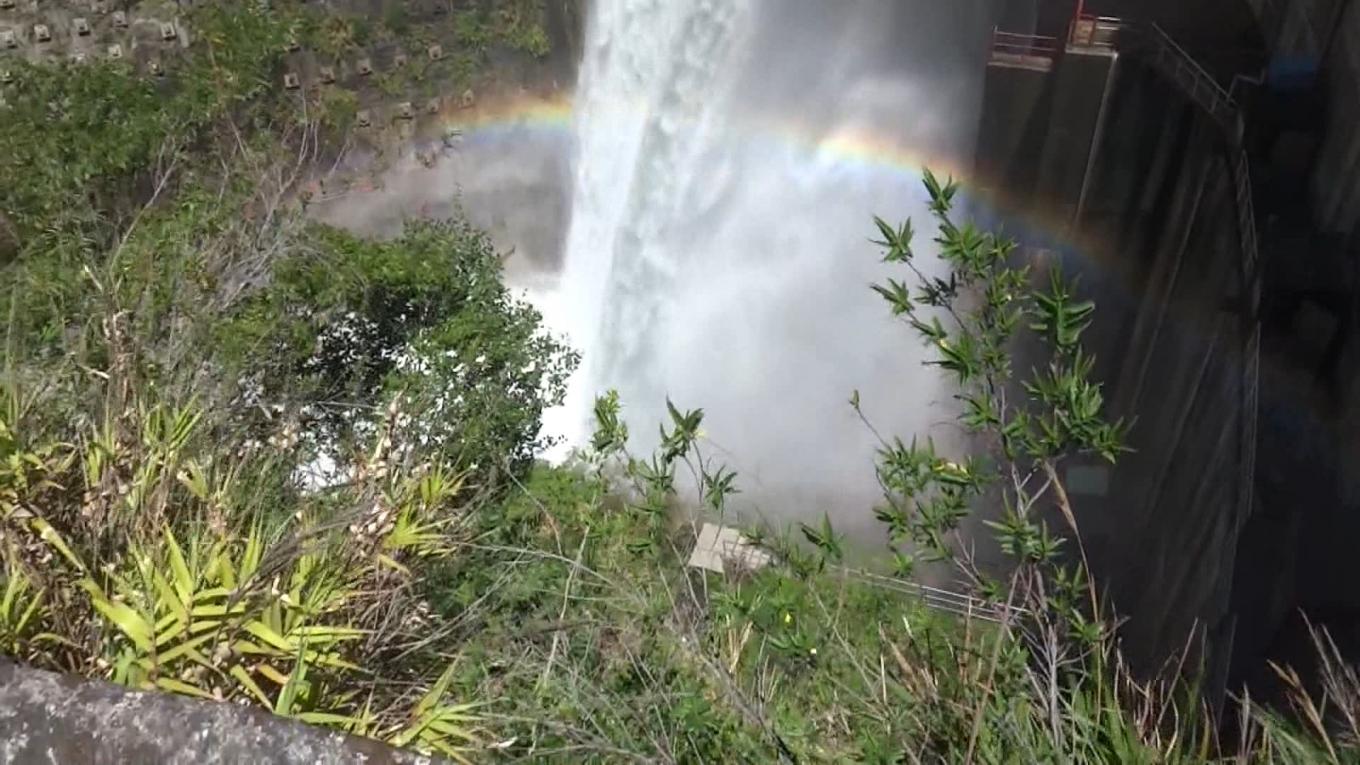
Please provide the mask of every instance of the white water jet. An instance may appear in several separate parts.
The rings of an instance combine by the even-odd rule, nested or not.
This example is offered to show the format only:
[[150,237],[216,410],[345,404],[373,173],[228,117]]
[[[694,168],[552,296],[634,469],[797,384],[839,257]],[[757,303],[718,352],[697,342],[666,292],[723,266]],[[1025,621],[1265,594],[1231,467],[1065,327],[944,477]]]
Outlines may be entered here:
[[918,174],[904,157],[930,157],[947,173],[972,145],[989,4],[988,0],[916,0],[907,3],[720,0],[595,0],[576,100],[576,167],[565,265],[554,294],[543,298],[557,327],[585,357],[566,406],[550,415],[545,429],[584,443],[592,397],[608,388],[619,389],[637,449],[651,448],[669,396],[682,408],[704,407],[709,447],[738,471],[744,495],[763,512],[785,518],[831,512],[845,527],[866,521],[877,494],[873,468],[875,437],[846,403],[854,389],[879,429],[904,436],[935,431],[952,413],[949,391],[922,366],[918,342],[868,289],[888,273],[871,242],[873,214],[926,222]]

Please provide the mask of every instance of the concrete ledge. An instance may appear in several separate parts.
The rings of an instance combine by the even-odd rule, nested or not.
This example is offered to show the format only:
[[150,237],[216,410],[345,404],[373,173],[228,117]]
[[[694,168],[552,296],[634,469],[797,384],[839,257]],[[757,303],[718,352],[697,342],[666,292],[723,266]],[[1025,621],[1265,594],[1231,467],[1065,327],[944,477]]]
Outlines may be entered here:
[[996,52],[992,52],[989,62],[989,66],[1024,69],[1041,72],[1050,72],[1053,68],[1054,63],[1052,56],[1038,55],[1030,55]]
[[62,763],[68,765],[131,763],[203,764],[232,763],[363,763],[375,765],[411,765],[436,762],[430,758],[396,750],[381,743],[280,718],[254,708],[198,700],[162,693],[133,691],[112,684],[32,669],[0,658],[0,765],[27,763]]
[[731,570],[757,570],[769,564],[771,559],[770,554],[749,541],[736,529],[719,526],[712,523],[704,523],[700,530],[688,563],[690,567],[703,569],[719,573]]

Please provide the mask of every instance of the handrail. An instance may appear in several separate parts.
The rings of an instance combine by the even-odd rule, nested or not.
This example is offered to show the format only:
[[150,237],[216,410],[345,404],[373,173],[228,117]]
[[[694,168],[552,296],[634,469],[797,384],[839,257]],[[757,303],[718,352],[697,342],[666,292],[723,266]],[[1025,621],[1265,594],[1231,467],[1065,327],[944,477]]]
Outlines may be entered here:
[[1241,135],[1240,117],[1238,106],[1232,95],[1187,52],[1158,25],[1152,24],[1151,29],[1151,38],[1154,44],[1154,62],[1198,105],[1227,131],[1234,145],[1240,143]]
[[1028,609],[1018,606],[1008,606],[989,601],[972,595],[931,586],[912,581],[842,566],[842,571],[868,584],[917,597],[925,607],[945,613],[999,624],[1018,617],[1023,618],[1029,614]]
[[1036,56],[1052,57],[1059,52],[1059,43],[1058,38],[1050,36],[1005,32],[994,26],[991,46],[992,52],[1013,55]]

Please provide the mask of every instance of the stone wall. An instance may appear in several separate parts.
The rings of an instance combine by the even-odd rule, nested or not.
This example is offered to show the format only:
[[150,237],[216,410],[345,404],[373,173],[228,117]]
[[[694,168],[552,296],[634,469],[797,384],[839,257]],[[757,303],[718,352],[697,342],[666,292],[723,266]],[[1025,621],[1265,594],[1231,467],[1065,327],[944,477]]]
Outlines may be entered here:
[[1226,668],[1231,615],[1229,602],[1241,516],[1240,443],[1244,425],[1242,370],[1247,342],[1234,294],[1238,290],[1242,247],[1237,224],[1230,148],[1215,123],[1137,58],[1125,57],[1100,149],[1091,166],[1091,189],[1080,221],[1081,253],[1069,266],[1085,275],[1084,285],[1100,308],[1090,339],[1099,358],[1098,372],[1106,387],[1110,415],[1134,423],[1127,443],[1134,451],[1123,456],[1101,491],[1073,491],[1096,570],[1119,610],[1130,617],[1121,634],[1134,665],[1150,673],[1197,632],[1212,667]]
[[1257,695],[1267,692],[1274,679],[1264,665],[1266,659],[1298,666],[1306,673],[1313,654],[1301,612],[1330,631],[1342,650],[1352,655],[1360,654],[1360,596],[1354,589],[1360,566],[1352,547],[1360,535],[1360,323],[1360,61],[1360,4],[1352,0],[1248,0],[1268,52],[1276,62],[1315,61],[1321,73],[1316,90],[1306,99],[1292,102],[1271,95],[1253,111],[1254,126],[1266,126],[1271,140],[1260,147],[1259,196],[1266,197],[1267,325],[1262,381],[1261,430],[1256,511],[1243,534],[1235,606],[1240,616],[1233,678],[1251,682]]
[[[1242,401],[1231,371],[1242,367],[1223,315],[1243,303],[1230,272],[1222,270],[1236,247],[1231,224],[1232,179],[1214,139],[1165,84],[1121,70],[1111,131],[1096,165],[1073,267],[1092,275],[1100,311],[1092,333],[1115,412],[1140,417],[1132,439],[1138,451],[1123,460],[1109,482],[1108,497],[1083,497],[1083,529],[1117,601],[1135,619],[1125,626],[1130,648],[1146,662],[1175,645],[1175,635],[1195,626],[1207,631],[1216,657],[1211,683],[1253,681],[1256,695],[1270,692],[1267,659],[1294,664],[1306,674],[1311,652],[1300,610],[1330,630],[1344,651],[1360,656],[1360,560],[1352,552],[1360,524],[1360,0],[1086,0],[1088,11],[1156,22],[1196,59],[1242,104],[1264,284],[1253,502],[1244,518],[1227,511],[1234,400]],[[1295,68],[1301,58],[1321,63],[1317,89],[1250,84],[1273,62]],[[1226,677],[1221,660],[1233,658]]]
[[[1113,469],[1098,460],[1072,460],[1063,467],[1096,580],[1127,620],[1121,632],[1126,652],[1136,668],[1150,674],[1197,633],[1219,681],[1226,670],[1232,624],[1230,597],[1243,506],[1242,446],[1253,417],[1244,409],[1243,366],[1247,340],[1239,295],[1243,249],[1231,162],[1236,155],[1219,125],[1138,54],[1069,48],[1050,73],[990,66],[978,169],[1007,206],[1023,214],[1019,236],[1039,269],[1058,262],[1098,306],[1087,340],[1098,361],[1094,373],[1103,384],[1110,416],[1134,423],[1129,439],[1132,449]],[[1017,77],[1029,87],[1046,90],[1017,101]]]
[[264,762],[292,765],[367,763],[374,765],[426,765],[437,760],[390,748],[373,740],[359,738],[278,717],[250,707],[194,699],[157,692],[135,692],[119,686],[26,668],[0,658],[0,765],[43,762],[87,764],[160,763],[165,765]]
[[0,82],[13,77],[6,63],[20,57],[31,61],[54,61],[66,59],[77,63],[101,58],[131,60],[141,72],[154,77],[172,65],[176,53],[190,42],[191,36],[181,23],[176,4],[167,2],[115,3],[103,0],[0,0]]
[[[481,0],[290,0],[326,25],[341,22],[366,31],[362,44],[312,45],[300,34],[289,47],[275,86],[296,98],[300,108],[324,108],[328,102],[344,101],[355,112],[348,144],[362,170],[352,169],[332,179],[332,187],[364,188],[383,163],[373,161],[422,139],[433,140],[463,110],[475,109],[484,100],[512,97],[549,98],[569,90],[573,85],[584,19],[584,0],[545,0],[548,52],[541,56],[493,45],[482,61],[470,62],[457,28],[456,13],[474,7],[498,7]],[[151,78],[173,74],[179,54],[194,42],[186,11],[199,0],[0,0],[0,86],[14,82],[16,60],[87,62],[106,58],[130,61],[139,73]],[[438,153],[429,153],[423,161],[437,161]]]

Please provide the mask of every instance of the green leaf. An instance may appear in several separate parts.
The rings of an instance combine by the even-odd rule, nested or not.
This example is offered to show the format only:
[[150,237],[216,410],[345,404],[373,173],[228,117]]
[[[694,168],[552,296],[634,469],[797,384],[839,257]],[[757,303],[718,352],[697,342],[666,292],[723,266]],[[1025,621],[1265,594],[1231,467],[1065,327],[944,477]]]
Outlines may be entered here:
[[244,625],[245,631],[258,638],[273,648],[286,653],[293,653],[297,647],[262,621],[256,620],[251,620]]
[[41,539],[56,550],[72,565],[82,571],[86,570],[84,565],[74,553],[59,533],[45,520],[40,517],[34,517],[31,521],[32,526],[38,531]]
[[304,642],[299,648],[292,672],[281,690],[274,709],[275,713],[284,716],[290,716],[293,712],[299,696],[303,691],[308,664]]
[[[187,627],[190,621],[189,611],[181,600],[179,595],[158,571],[152,571],[150,577],[152,586],[159,596],[157,612],[166,609],[171,610],[171,616],[180,623],[181,628]],[[158,622],[156,626],[157,633],[165,628]]]
[[894,315],[910,314],[913,310],[912,302],[908,288],[904,283],[890,278],[885,286],[878,284],[872,285],[872,289],[885,299],[889,304]]
[[241,687],[253,696],[259,703],[267,708],[272,709],[274,705],[270,699],[249,675],[243,667],[239,665],[233,665],[229,671],[230,676],[237,680]]
[[198,636],[175,646],[157,655],[157,661],[167,663],[187,654],[201,664],[209,664],[208,660],[196,651],[198,647],[219,637],[214,631]]
[[155,685],[159,688],[183,695],[187,695],[209,700],[214,700],[215,698],[212,694],[205,691],[192,685],[171,677],[161,677],[156,680]]
[[291,639],[301,638],[310,642],[322,641],[327,643],[362,638],[370,633],[366,630],[354,628],[320,625],[299,626],[289,631],[288,636]]
[[313,712],[298,713],[294,718],[309,724],[330,726],[348,729],[363,723],[361,719],[353,716],[327,712]]
[[452,682],[456,664],[451,662],[435,683],[416,705],[416,714],[422,715],[434,708],[447,692],[448,688]]
[[125,604],[109,601],[100,594],[92,594],[91,601],[94,608],[133,642],[139,650],[150,653],[154,648],[154,644],[152,628],[138,612]]

